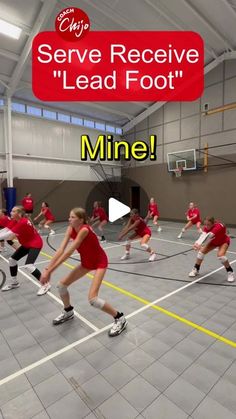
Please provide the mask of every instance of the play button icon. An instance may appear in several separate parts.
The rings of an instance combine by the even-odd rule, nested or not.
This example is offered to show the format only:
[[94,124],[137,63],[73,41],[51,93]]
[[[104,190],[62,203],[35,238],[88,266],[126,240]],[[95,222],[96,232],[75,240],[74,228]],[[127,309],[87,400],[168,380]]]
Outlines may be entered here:
[[113,222],[127,214],[131,211],[130,207],[122,203],[116,199],[114,198],[109,198],[109,208],[108,206],[109,214],[109,221],[112,222]]

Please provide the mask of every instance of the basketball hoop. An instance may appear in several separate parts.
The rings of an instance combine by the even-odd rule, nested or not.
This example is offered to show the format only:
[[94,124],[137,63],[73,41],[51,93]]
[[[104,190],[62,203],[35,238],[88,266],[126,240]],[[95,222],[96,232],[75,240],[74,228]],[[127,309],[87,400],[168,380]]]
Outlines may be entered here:
[[181,167],[177,167],[179,168],[174,169],[175,177],[178,178],[182,176],[183,168]]

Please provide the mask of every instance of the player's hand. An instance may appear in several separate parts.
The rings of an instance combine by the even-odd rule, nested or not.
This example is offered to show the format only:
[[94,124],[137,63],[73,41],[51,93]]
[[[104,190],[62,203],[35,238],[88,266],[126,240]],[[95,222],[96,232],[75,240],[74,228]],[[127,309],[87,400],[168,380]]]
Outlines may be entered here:
[[193,246],[193,248],[195,251],[199,251],[201,246],[200,244],[199,246],[199,244],[195,242]]
[[40,283],[43,285],[49,282],[50,278],[50,274],[47,269],[44,269],[41,275],[40,279]]

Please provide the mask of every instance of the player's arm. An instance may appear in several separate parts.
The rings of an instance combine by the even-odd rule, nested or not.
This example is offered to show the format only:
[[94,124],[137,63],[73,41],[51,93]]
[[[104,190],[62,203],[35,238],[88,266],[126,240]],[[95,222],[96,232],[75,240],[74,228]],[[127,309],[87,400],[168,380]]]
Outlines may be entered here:
[[127,233],[128,233],[129,229],[132,224],[131,218],[130,218],[125,226],[121,231],[118,237],[120,241]]
[[138,226],[140,224],[140,220],[136,220],[135,222],[130,225],[127,229],[127,233],[126,234],[130,231],[135,230]]
[[86,229],[81,229],[77,235],[78,236],[76,238],[66,251],[66,247],[70,239],[69,228],[68,229],[64,239],[57,253],[46,269],[48,276],[50,276],[53,271],[58,267],[67,259],[71,256],[75,250],[75,249],[79,247],[82,242],[88,234],[88,230]]
[[36,221],[43,213],[41,210],[40,212],[35,218],[34,216],[34,221]]
[[193,246],[195,250],[199,250],[200,247],[205,246],[211,242],[215,237],[214,233],[210,232],[203,232],[198,239],[194,244],[194,246]]
[[14,233],[8,228],[5,228],[0,231],[0,240],[12,240],[16,237]]

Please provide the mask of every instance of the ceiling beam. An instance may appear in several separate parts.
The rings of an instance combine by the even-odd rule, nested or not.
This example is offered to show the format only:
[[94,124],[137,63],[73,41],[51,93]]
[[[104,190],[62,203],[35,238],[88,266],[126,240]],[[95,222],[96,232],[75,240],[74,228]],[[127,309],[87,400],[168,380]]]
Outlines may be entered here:
[[[189,30],[191,30],[183,26],[176,22],[176,20],[171,17],[165,12],[162,10],[161,10],[160,6],[152,3],[151,0],[144,0],[146,4],[147,4],[154,10],[159,14],[164,17],[166,21],[170,22],[177,30],[184,31]],[[214,58],[216,57],[214,52],[210,46],[207,46],[206,42],[205,45],[205,49],[208,54]]]
[[[162,107],[166,102],[156,102],[147,109],[122,127],[124,133],[130,130],[136,125],[141,122],[145,119],[150,115]],[[236,51],[229,51],[231,52],[226,52],[224,53],[220,56],[204,67],[204,74],[206,74],[212,70],[225,60],[236,59]]]
[[93,8],[97,10],[109,19],[110,19],[121,26],[122,27],[127,30],[131,30],[138,29],[137,25],[135,25],[133,21],[128,19],[123,16],[120,15],[115,9],[108,6],[104,3],[102,4],[101,0],[100,0],[99,5],[96,5],[94,1],[90,0],[83,0],[84,2],[88,4]]
[[0,48],[0,55],[6,57],[4,58],[8,58],[14,61],[18,61],[20,57],[19,55],[4,49]]
[[19,60],[14,70],[10,80],[9,87],[8,91],[6,92],[9,97],[13,95],[16,88],[23,74],[26,63],[32,48],[32,42],[34,37],[40,30],[45,22],[50,16],[58,0],[45,0],[42,6],[38,16],[33,26],[32,30],[28,39],[26,42]]
[[84,102],[79,102],[79,104],[82,104],[86,106],[89,106],[91,110],[91,107],[98,108],[96,109],[102,110],[106,112],[113,113],[113,114],[125,117],[130,120],[134,117],[134,115],[120,111],[107,107],[103,105],[98,104],[93,102],[92,103]]
[[221,0],[228,9],[230,13],[231,14],[235,17],[233,18],[236,18],[236,8],[233,7],[229,2],[230,1],[225,0]]
[[184,3],[191,11],[207,28],[209,30],[217,37],[217,39],[223,43],[227,49],[233,50],[233,45],[214,27],[197,9],[197,8],[190,3],[189,0],[182,0]]

